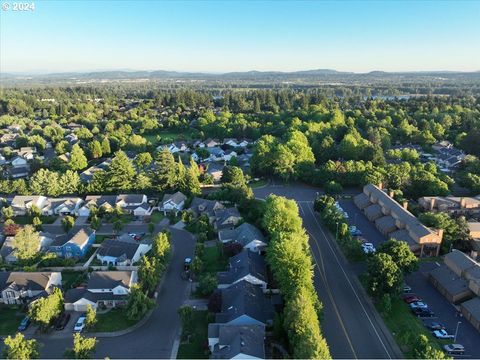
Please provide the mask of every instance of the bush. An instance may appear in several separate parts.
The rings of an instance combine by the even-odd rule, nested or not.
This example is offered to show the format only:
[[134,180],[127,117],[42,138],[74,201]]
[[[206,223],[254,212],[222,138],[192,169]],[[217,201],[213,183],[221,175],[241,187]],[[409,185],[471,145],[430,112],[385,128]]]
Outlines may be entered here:
[[214,274],[205,274],[200,278],[196,292],[201,296],[204,297],[208,296],[217,288],[218,284],[216,277]]

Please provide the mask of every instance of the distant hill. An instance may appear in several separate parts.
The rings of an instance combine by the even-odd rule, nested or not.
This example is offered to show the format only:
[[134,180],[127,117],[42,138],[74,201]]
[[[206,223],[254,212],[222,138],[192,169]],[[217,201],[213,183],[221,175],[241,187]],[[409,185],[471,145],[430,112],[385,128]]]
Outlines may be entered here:
[[339,82],[402,81],[423,81],[427,80],[442,81],[460,80],[470,82],[480,81],[480,72],[429,71],[411,72],[395,72],[373,71],[366,73],[343,72],[330,69],[316,69],[290,72],[272,71],[258,71],[234,72],[215,74],[211,73],[167,71],[163,70],[147,71],[126,71],[122,70],[87,72],[74,72],[43,74],[25,74],[1,73],[2,82],[9,83],[85,83],[127,81],[181,81],[195,80],[212,81],[269,82],[320,83]]

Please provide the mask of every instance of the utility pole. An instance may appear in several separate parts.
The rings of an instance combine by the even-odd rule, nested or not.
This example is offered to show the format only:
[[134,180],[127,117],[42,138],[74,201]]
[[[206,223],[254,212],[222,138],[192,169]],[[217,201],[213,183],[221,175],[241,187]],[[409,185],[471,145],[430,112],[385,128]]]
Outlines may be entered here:
[[337,220],[336,225],[336,234],[335,238],[338,242],[338,229],[339,223]]

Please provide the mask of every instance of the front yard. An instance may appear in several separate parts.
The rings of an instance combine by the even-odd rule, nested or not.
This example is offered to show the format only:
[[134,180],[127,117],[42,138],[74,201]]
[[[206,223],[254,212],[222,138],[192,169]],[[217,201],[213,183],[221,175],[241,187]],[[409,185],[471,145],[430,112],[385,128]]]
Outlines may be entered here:
[[20,313],[20,309],[18,306],[14,306],[0,305],[0,335],[10,335],[15,333],[21,321],[25,315]]
[[90,332],[112,332],[126,329],[136,324],[140,320],[131,320],[127,318],[126,314],[125,309],[121,308],[116,308],[104,313],[97,314],[97,322],[93,329],[90,330]]
[[208,330],[209,318],[208,311],[194,311],[191,323],[189,324],[182,324],[182,337],[177,356],[178,359],[208,359]]
[[164,214],[162,212],[158,211],[154,211],[151,215],[150,220],[151,223],[158,224],[161,220],[165,218]]

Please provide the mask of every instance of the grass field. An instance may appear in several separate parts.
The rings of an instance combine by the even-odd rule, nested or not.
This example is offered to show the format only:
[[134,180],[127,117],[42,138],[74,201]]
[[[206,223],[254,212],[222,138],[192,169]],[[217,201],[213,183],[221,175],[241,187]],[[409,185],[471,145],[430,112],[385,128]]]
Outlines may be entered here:
[[193,314],[193,318],[192,333],[190,337],[180,344],[177,356],[178,359],[204,359],[208,358],[207,346],[208,342],[208,311],[195,311]]
[[12,306],[0,305],[0,335],[10,335],[15,333],[21,321],[24,316],[24,314],[19,313],[19,306]]
[[392,304],[390,312],[387,314],[383,314],[379,311],[384,319],[385,323],[392,333],[401,349],[407,358],[415,358],[414,353],[414,346],[416,343],[419,335],[423,334],[427,336],[432,346],[440,350],[442,345],[453,342],[450,340],[441,340],[435,339],[424,325],[421,320],[413,315],[407,305],[402,300],[397,298],[392,300]]
[[224,271],[226,268],[228,263],[228,259],[221,252],[216,246],[212,247],[205,247],[203,255],[201,259],[202,259],[204,266],[204,273],[216,273],[220,271]]
[[139,321],[135,320],[129,320],[126,316],[125,309],[113,309],[105,313],[101,314],[97,314],[97,322],[95,326],[90,332],[110,332],[122,330],[130,327],[134,325]]

